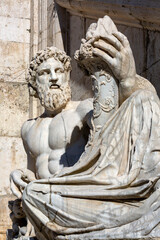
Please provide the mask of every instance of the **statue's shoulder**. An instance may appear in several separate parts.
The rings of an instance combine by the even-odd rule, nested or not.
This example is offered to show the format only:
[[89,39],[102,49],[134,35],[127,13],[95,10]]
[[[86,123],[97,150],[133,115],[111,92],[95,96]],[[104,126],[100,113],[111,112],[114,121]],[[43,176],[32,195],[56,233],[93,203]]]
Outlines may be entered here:
[[68,113],[71,117],[71,113],[73,117],[75,114],[79,116],[81,118],[79,119],[84,119],[88,113],[90,113],[93,109],[93,99],[91,98],[87,99],[86,99],[82,101],[70,101],[66,108],[65,109],[63,113],[68,115]]
[[77,106],[76,110],[78,114],[79,116],[80,114],[81,119],[86,119],[90,118],[91,113],[93,110],[93,99],[91,98],[87,99],[86,99],[82,101],[81,100]]
[[70,110],[77,113],[77,112],[80,113],[78,112],[83,112],[87,113],[93,109],[93,99],[91,98],[87,99],[86,99],[82,101],[71,101],[69,102],[64,110],[66,113],[70,113]]
[[24,141],[26,135],[30,129],[36,121],[36,119],[30,119],[25,122],[24,123],[22,126],[21,131],[21,136]]
[[93,99],[91,98],[87,98],[89,99],[86,99],[82,101],[81,100],[77,106],[76,110],[78,111],[82,111],[87,113],[93,109]]

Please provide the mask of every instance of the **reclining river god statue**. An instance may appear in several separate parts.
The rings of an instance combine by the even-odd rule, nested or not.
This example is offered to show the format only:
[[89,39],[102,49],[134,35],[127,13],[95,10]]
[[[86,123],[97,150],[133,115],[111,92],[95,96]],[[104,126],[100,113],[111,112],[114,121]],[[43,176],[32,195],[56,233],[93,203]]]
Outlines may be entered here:
[[[134,58],[127,38],[119,32],[110,18],[106,16],[90,26],[86,34],[86,38],[82,40],[80,48],[75,54],[75,58],[83,70],[91,76],[94,96],[93,101],[93,113],[91,114],[90,107],[86,108],[82,117],[90,128],[90,135],[84,151],[78,152],[74,166],[66,165],[51,171],[49,165],[55,155],[52,155],[53,147],[49,149],[49,158],[42,150],[46,142],[46,138],[41,136],[41,130],[35,130],[41,123],[37,122],[34,133],[27,126],[24,135],[22,127],[22,138],[28,137],[29,142],[33,139],[31,144],[25,141],[27,152],[32,153],[33,146],[40,143],[40,139],[44,139],[37,151],[46,156],[36,162],[36,172],[37,180],[31,182],[24,187],[22,199],[24,211],[35,228],[37,238],[41,240],[45,239],[49,240],[54,239],[58,240],[67,239],[71,240],[86,239],[96,240],[101,239],[135,239],[153,237],[160,237],[160,191],[159,186],[160,180],[160,102],[155,90],[151,83],[136,73]],[[47,133],[54,138],[55,134],[54,130],[59,128],[59,119],[56,126],[47,125]],[[39,168],[44,169],[44,160],[50,175],[44,175],[37,174]],[[56,137],[57,149],[63,138],[65,144],[67,139],[57,133]],[[17,180],[15,171],[11,174],[12,184],[20,185]],[[54,120],[60,114],[68,112],[61,109],[56,115],[51,115]],[[63,148],[63,155],[67,149],[68,142]],[[66,123],[68,117],[64,115],[63,120]],[[49,118],[44,120],[52,123],[53,120]],[[37,133],[36,141],[34,140],[35,132]],[[76,146],[72,151],[77,152]],[[51,107],[48,112],[53,112]],[[39,89],[37,93],[40,99]],[[52,98],[54,106],[55,98]],[[85,105],[89,105],[89,99]],[[57,163],[61,162],[57,158]]]

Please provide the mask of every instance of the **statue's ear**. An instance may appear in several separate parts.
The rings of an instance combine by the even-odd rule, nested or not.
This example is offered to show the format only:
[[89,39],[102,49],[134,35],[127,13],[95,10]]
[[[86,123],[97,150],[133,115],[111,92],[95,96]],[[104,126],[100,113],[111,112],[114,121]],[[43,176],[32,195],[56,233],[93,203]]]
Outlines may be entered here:
[[35,88],[29,83],[28,84],[29,95],[31,96],[35,96],[33,97],[38,98],[37,90],[35,86]]

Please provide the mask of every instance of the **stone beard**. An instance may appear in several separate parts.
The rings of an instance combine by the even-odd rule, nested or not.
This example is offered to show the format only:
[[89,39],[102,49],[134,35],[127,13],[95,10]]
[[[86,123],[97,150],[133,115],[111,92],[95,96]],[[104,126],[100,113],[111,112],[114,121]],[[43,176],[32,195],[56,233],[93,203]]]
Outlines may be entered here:
[[42,105],[43,106],[48,110],[56,110],[61,108],[65,106],[71,98],[71,90],[69,84],[67,83],[68,84],[64,84],[58,89],[46,89],[45,86],[38,84],[36,85],[38,85],[37,89],[40,101]]

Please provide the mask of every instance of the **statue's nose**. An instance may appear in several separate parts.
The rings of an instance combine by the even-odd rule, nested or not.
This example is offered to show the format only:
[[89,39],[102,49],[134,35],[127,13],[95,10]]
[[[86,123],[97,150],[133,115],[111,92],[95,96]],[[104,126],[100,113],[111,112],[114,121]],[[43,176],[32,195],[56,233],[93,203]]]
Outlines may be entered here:
[[55,71],[51,71],[50,73],[50,77],[49,81],[57,81],[58,79],[56,74]]

